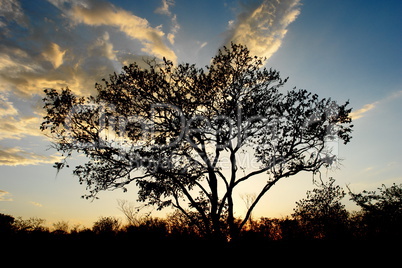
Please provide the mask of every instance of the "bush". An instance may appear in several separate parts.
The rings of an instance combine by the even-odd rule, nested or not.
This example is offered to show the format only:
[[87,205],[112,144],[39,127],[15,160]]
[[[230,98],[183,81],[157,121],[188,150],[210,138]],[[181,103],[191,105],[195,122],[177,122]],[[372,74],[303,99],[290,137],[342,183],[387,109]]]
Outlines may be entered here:
[[114,217],[100,217],[98,221],[95,222],[92,228],[92,230],[95,234],[100,235],[100,234],[105,235],[105,234],[110,235],[115,234],[120,230],[121,224],[120,220]]

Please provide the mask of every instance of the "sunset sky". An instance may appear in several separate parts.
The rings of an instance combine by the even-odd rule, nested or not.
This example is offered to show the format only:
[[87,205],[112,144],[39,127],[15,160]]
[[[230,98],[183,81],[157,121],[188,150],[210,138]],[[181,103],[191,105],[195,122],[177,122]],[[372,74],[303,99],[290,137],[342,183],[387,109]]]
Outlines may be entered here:
[[[62,220],[89,226],[100,216],[115,216],[124,219],[117,207],[117,199],[125,199],[134,203],[136,199],[135,187],[131,187],[127,193],[120,191],[100,193],[100,199],[93,202],[79,198],[87,191],[72,174],[72,169],[62,169],[58,175],[52,165],[61,158],[38,128],[43,114],[41,99],[45,88],[63,88],[67,86],[77,94],[86,95],[94,93],[94,84],[114,72],[120,72],[123,65],[146,59],[166,57],[176,63],[189,62],[203,68],[223,45],[235,42],[247,45],[253,54],[267,58],[266,67],[272,67],[280,71],[283,77],[290,77],[284,89],[303,88],[324,97],[330,97],[340,103],[350,100],[355,126],[351,143],[346,146],[339,144],[338,153],[343,160],[338,170],[322,170],[323,179],[333,176],[341,187],[348,185],[353,191],[374,190],[382,184],[402,183],[402,0],[254,0],[250,1],[226,0],[135,0],[131,1],[65,0],[0,0],[0,212],[22,218],[34,217],[46,218],[48,224]],[[296,201],[304,197],[306,192],[314,187],[311,174],[302,174],[277,183],[257,207],[253,216],[281,217],[291,214]],[[73,167],[86,159],[76,155],[69,163]],[[246,212],[239,195],[237,215]],[[344,202],[349,210],[357,209],[346,197]],[[252,193],[254,189],[244,188],[244,194]],[[156,217],[166,212],[155,212]]]

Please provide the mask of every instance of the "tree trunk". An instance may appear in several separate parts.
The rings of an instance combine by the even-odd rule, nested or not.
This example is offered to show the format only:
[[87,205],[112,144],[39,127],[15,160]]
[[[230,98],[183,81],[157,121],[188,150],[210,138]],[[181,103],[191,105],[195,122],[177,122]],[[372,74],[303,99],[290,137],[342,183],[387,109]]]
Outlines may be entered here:
[[219,205],[218,204],[219,199],[218,194],[218,185],[216,175],[214,171],[210,169],[209,174],[209,184],[211,191],[211,209],[210,214],[212,225],[212,239],[217,240],[221,240],[223,236],[223,234],[221,228],[220,219],[220,215],[218,212]]
[[228,191],[228,215],[227,222],[229,229],[230,236],[230,240],[235,240],[238,238],[240,231],[239,227],[236,225],[234,215],[234,208],[232,194],[232,189],[231,187]]
[[230,239],[232,240],[237,238],[239,234],[240,230],[238,226],[235,224],[234,211],[233,197],[232,196],[236,178],[237,167],[236,158],[236,154],[232,147],[231,143],[229,147],[229,148],[231,152],[230,156],[231,168],[231,177],[227,191],[228,207],[228,217],[227,221],[229,229],[230,235]]

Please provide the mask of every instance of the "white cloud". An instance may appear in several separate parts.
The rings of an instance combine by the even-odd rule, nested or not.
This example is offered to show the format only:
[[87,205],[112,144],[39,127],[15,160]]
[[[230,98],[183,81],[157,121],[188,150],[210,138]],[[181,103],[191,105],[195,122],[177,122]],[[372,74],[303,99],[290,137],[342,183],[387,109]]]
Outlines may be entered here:
[[17,115],[18,113],[17,109],[14,108],[13,103],[8,100],[5,95],[0,95],[0,115],[3,116],[10,116]]
[[17,110],[12,102],[4,94],[0,96],[0,140],[9,139],[19,140],[20,139],[27,136],[44,136],[40,131],[39,126],[41,122],[41,118],[38,114],[34,113],[36,115],[24,115]]
[[204,42],[200,45],[200,49],[201,49],[207,45],[208,43],[209,42]]
[[117,51],[114,50],[113,45],[110,41],[110,37],[108,32],[105,32],[102,36],[97,39],[93,45],[89,48],[91,56],[101,57],[105,57],[110,60],[113,61],[117,60],[116,53]]
[[67,50],[62,51],[60,48],[61,47],[57,44],[52,42],[49,45],[46,49],[42,54],[44,58],[48,61],[52,63],[53,66],[56,70],[62,63],[63,65],[63,58]]
[[181,28],[177,20],[177,15],[172,13],[169,8],[175,4],[174,0],[162,0],[162,2],[161,6],[156,9],[154,13],[157,13],[169,16],[171,20],[171,24],[170,31],[167,35],[167,39],[169,40],[170,44],[174,45],[175,41],[175,38],[177,33],[180,29]]
[[117,27],[122,32],[133,39],[139,40],[143,46],[142,51],[159,58],[165,57],[175,62],[178,59],[173,50],[166,46],[164,39],[165,33],[158,28],[151,27],[146,19],[142,18],[122,9],[116,7],[109,3],[96,1],[87,1],[83,3],[74,5],[72,9],[67,12],[72,20],[76,23],[80,23],[95,26],[100,26],[104,25],[108,26]]
[[[51,45],[43,50],[41,55],[36,57],[29,55],[29,50],[25,51],[19,48],[7,47],[0,47],[0,92],[4,93],[8,92],[28,100],[34,94],[43,94],[44,88],[61,88],[70,87],[75,93],[80,94],[93,90],[95,82],[114,70],[110,62],[103,62],[101,58],[94,54],[92,58],[88,57],[92,54],[87,51],[67,56],[66,50],[62,50],[57,46]],[[104,50],[106,56],[112,57],[113,52],[111,45],[104,40]],[[79,48],[70,47],[69,49],[74,50]],[[47,64],[50,61],[52,65]]]
[[170,7],[174,5],[175,4],[174,0],[162,0],[162,5],[155,10],[155,13],[164,14],[170,16],[171,16],[171,14]]
[[[0,3],[0,27],[4,27],[7,26],[7,22],[14,21],[16,22],[22,26],[26,26],[27,23],[27,19],[24,14],[19,1],[15,0],[1,0]],[[8,33],[10,31],[7,29],[4,30]]]
[[353,111],[350,113],[350,117],[354,120],[361,118],[365,115],[364,114],[371,110],[375,108],[378,103],[379,102],[376,102],[368,104],[365,105],[361,108],[355,111]]
[[0,190],[0,201],[12,201],[14,200],[10,197],[12,196],[11,193],[8,192],[3,190]]
[[176,14],[174,14],[171,19],[171,25],[172,23],[170,34],[169,32],[167,37],[170,43],[173,45],[174,43],[175,38],[177,33],[180,29],[180,26],[178,22],[177,23],[177,18]]
[[44,163],[54,163],[60,160],[60,157],[56,156],[57,155],[48,156],[36,154],[37,153],[27,151],[18,147],[9,148],[5,148],[0,146],[0,166],[16,166],[21,165],[25,166],[26,165],[36,165]]
[[2,122],[0,126],[0,140],[7,139],[16,139],[18,140],[26,136],[40,136],[42,135],[39,130],[39,126],[41,121],[39,117],[28,117],[22,118],[10,116],[1,116]]
[[6,76],[3,74],[10,74],[8,75],[14,74],[13,78],[14,77],[18,76],[18,73],[25,73],[39,70],[41,68],[40,65],[32,61],[32,59],[27,52],[19,48],[15,48],[11,47],[0,47],[0,70],[1,76]]
[[400,100],[398,99],[402,97],[402,90],[398,90],[400,91],[391,92],[393,93],[389,94],[382,99],[379,100],[372,103],[366,104],[361,108],[357,110],[350,113],[351,118],[354,120],[359,119],[363,117],[370,111],[374,109],[379,106],[383,106],[383,107],[387,105],[391,102],[395,102]]
[[44,206],[40,203],[32,201],[30,201],[30,205],[31,204],[38,207],[42,207]]
[[252,54],[268,58],[279,49],[286,34],[288,25],[294,21],[300,13],[299,4],[300,0],[286,0],[282,1],[266,0],[254,2],[243,7],[243,11],[239,13],[235,21],[228,21],[228,27],[226,45],[227,45],[231,42],[244,44],[248,47]]
[[[48,59],[43,61],[44,56],[43,54],[38,58],[29,55],[28,52],[21,49],[11,47],[0,47],[0,92],[11,92],[20,96],[31,97],[32,94],[43,92],[43,89],[47,87],[60,86],[65,86],[66,82],[63,78],[67,76],[67,73],[59,72],[54,72],[53,68],[47,70],[43,63],[51,61],[54,67],[59,67],[62,62],[62,58],[60,54],[51,56],[51,48],[44,53]],[[57,48],[53,52],[57,54]]]
[[[18,1],[1,1],[0,22],[7,25],[13,20],[26,21],[25,25],[29,30],[24,33],[27,40],[35,40],[35,46],[24,46],[15,38],[8,39],[6,43],[0,44],[0,92],[13,94],[28,100],[35,94],[43,94],[43,88],[54,88],[58,89],[68,87],[76,94],[84,94],[93,93],[95,83],[114,71],[119,72],[122,65],[121,59],[138,54],[137,41],[140,45],[140,50],[148,55],[141,54],[140,58],[149,56],[161,58],[165,57],[175,62],[177,58],[176,53],[166,45],[174,44],[176,34],[179,28],[176,16],[171,14],[171,25],[170,32],[166,34],[158,27],[151,27],[147,20],[103,1],[88,0],[84,1],[64,0],[49,0],[61,13],[56,15],[63,19],[57,23],[65,27],[60,27],[51,19],[44,20],[45,25],[37,24],[29,24],[25,18],[24,11]],[[84,24],[94,26],[85,30],[85,34],[74,27],[78,24]],[[120,52],[113,47],[116,41],[129,49]],[[113,40],[109,34],[116,30],[125,34],[119,35],[117,41]],[[99,30],[103,30],[104,34],[99,36]],[[40,14],[34,19],[42,19]],[[168,7],[173,3],[168,1]],[[42,27],[50,30],[43,31]],[[130,48],[134,48],[134,55]],[[11,37],[13,32],[9,32]],[[112,38],[116,38],[115,33]],[[9,116],[8,121],[12,120]]]

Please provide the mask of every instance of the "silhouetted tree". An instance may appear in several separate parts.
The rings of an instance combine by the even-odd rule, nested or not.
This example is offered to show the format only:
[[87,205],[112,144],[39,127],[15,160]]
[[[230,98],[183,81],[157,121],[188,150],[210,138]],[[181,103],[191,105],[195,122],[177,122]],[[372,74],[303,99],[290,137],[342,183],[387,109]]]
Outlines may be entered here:
[[12,234],[14,230],[13,225],[15,218],[9,215],[4,214],[0,213],[0,237],[4,237],[8,236]]
[[14,224],[13,224],[17,231],[22,232],[43,232],[48,231],[48,228],[44,226],[45,221],[47,220],[35,217],[32,217],[28,219],[24,220],[23,218],[19,217],[17,217],[14,222]]
[[109,235],[116,234],[119,230],[121,226],[120,222],[117,218],[113,217],[101,217],[93,224],[92,231],[96,234]]
[[59,221],[52,224],[54,229],[54,231],[52,232],[59,234],[67,234],[69,230],[69,225],[68,221]]
[[282,240],[294,241],[301,240],[305,240],[307,237],[305,230],[302,229],[298,221],[294,219],[291,219],[287,217],[279,222],[281,231],[281,236]]
[[348,213],[341,201],[346,194],[340,186],[334,184],[336,179],[330,178],[328,182],[322,182],[315,184],[319,186],[311,191],[307,191],[307,198],[297,201],[292,216],[299,221],[307,234],[314,238],[343,238],[347,229]]
[[128,224],[128,225],[137,226],[142,224],[150,216],[151,212],[143,213],[140,214],[141,210],[145,208],[144,204],[143,206],[134,206],[134,204],[127,201],[128,200],[123,200],[119,199],[118,201],[117,199],[119,210],[123,212],[123,213],[126,217]]
[[[279,91],[288,79],[281,79],[278,71],[262,68],[264,59],[250,55],[249,50],[241,45],[232,44],[230,48],[225,47],[212,59],[211,64],[204,69],[188,64],[173,65],[171,61],[164,59],[162,63],[150,62],[146,70],[135,64],[125,66],[121,74],[111,74],[108,80],[104,79],[104,85],[96,84],[97,95],[88,97],[77,97],[68,89],[61,90],[47,89],[44,101],[47,114],[41,126],[53,140],[55,148],[67,158],[54,166],[59,170],[67,165],[66,159],[75,151],[86,155],[89,160],[86,164],[75,167],[74,174],[78,176],[81,183],[85,183],[89,191],[88,197],[95,197],[99,191],[122,188],[133,182],[139,187],[139,200],[154,205],[159,209],[169,206],[177,208],[205,233],[220,238],[228,227],[231,236],[235,237],[248,220],[255,206],[277,181],[304,171],[315,172],[324,166],[328,167],[338,160],[326,142],[338,138],[345,143],[349,143],[351,129],[348,104],[340,105],[330,99],[319,99],[317,95],[304,90]],[[244,218],[237,225],[234,215],[233,194],[245,181],[262,180],[266,182],[248,209]],[[252,170],[239,160],[249,153],[260,166]],[[229,163],[229,170],[223,170],[222,163]]]
[[196,239],[201,237],[200,231],[197,226],[196,224],[195,224],[179,210],[175,210],[174,212],[169,214],[166,219],[169,232],[172,237],[181,239],[185,238],[190,239]]
[[258,221],[254,223],[254,231],[256,231],[269,240],[278,240],[282,239],[281,220],[276,218],[269,218],[263,217],[258,220]]
[[363,192],[355,194],[349,188],[349,193],[353,201],[362,208],[361,212],[355,215],[354,223],[360,228],[355,232],[359,232],[363,237],[380,238],[402,238],[402,233],[401,229],[402,223],[402,184],[398,185],[394,183],[391,187],[387,187],[384,185],[378,189],[379,193],[375,191],[368,191],[364,190]]

